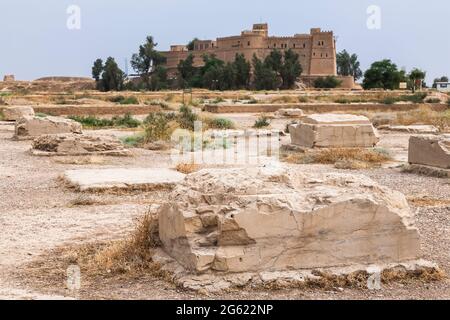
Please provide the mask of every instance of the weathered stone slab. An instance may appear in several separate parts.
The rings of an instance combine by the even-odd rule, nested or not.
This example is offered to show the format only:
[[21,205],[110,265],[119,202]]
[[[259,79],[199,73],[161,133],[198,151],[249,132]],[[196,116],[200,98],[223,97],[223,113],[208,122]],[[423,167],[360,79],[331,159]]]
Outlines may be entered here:
[[439,136],[435,135],[428,135],[424,136],[411,136],[409,142],[409,149],[408,162],[412,164],[417,164],[436,167],[446,169],[450,169],[450,135],[443,135]]
[[285,109],[282,109],[278,110],[275,114],[276,117],[285,117],[300,118],[305,116],[305,115],[302,109],[294,108],[291,109],[289,108]]
[[251,169],[206,169],[190,175],[172,192],[167,202],[158,209],[159,221],[159,234],[165,251],[187,269],[195,273],[210,272],[228,272],[232,273],[276,271],[344,266],[357,264],[390,263],[418,259],[420,250],[419,235],[414,223],[414,217],[404,196],[400,193],[381,186],[364,176],[341,174],[304,174],[291,169],[279,168],[255,168]]
[[13,107],[8,107],[3,109],[4,120],[7,121],[16,121],[22,118],[23,117],[28,116],[32,117],[36,114],[35,113],[32,107],[26,106],[11,106]]
[[16,122],[15,128],[15,132],[14,139],[33,139],[41,135],[53,134],[74,133],[82,133],[82,128],[81,124],[75,121],[66,118],[49,116],[47,117],[31,117],[27,116],[20,119]]
[[176,184],[181,182],[185,177],[185,175],[173,170],[162,168],[112,168],[108,169],[91,169],[69,170],[64,173],[62,177],[69,187],[72,187],[79,191],[90,191],[90,192],[114,190],[145,190],[168,189],[173,188]]
[[63,156],[99,155],[122,156],[131,156],[132,154],[129,150],[124,148],[123,144],[117,138],[110,136],[96,136],[84,134],[71,134],[44,135],[37,138],[32,142],[33,149],[31,150],[32,154],[40,156],[54,156],[52,155]]
[[393,125],[382,125],[384,126],[379,126],[378,129],[392,131],[409,133],[420,134],[434,134],[439,133],[439,129],[432,125],[413,125],[405,126],[397,125],[399,126]]
[[330,148],[337,147],[372,147],[378,143],[379,138],[376,130],[370,122],[368,117],[342,114],[317,114],[308,116],[303,118],[301,123],[290,125],[289,130],[291,137],[292,144],[311,148],[316,147],[326,147]]

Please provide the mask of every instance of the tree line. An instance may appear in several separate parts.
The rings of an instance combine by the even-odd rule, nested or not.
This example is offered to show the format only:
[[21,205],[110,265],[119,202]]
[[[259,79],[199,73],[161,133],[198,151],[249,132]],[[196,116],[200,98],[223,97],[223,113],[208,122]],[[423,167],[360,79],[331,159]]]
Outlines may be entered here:
[[[266,58],[260,59],[255,54],[249,62],[243,54],[236,54],[233,62],[226,62],[219,59],[214,55],[202,55],[202,66],[196,66],[194,54],[190,53],[186,59],[180,61],[177,67],[178,74],[176,79],[169,79],[165,65],[167,59],[156,49],[157,45],[152,37],[148,36],[144,44],[140,45],[137,53],[133,54],[130,62],[133,69],[139,77],[139,81],[125,81],[126,76],[112,57],[108,57],[104,63],[102,59],[96,59],[92,68],[92,75],[96,82],[97,89],[103,91],[118,90],[147,90],[156,91],[171,88],[203,88],[211,90],[224,90],[247,89],[265,90],[290,89],[294,87],[303,70],[299,60],[299,55],[290,49],[283,51],[274,48]],[[352,76],[356,81],[363,78],[362,85],[365,90],[378,88],[391,90],[398,89],[401,82],[407,83],[407,87],[413,91],[426,86],[425,80],[426,72],[417,68],[412,69],[408,74],[405,70],[400,70],[395,63],[388,59],[374,62],[363,74],[357,55],[344,50],[336,55],[337,74],[343,76]],[[341,82],[334,76],[318,77],[313,84],[317,88],[337,88]],[[193,50],[195,39],[187,45],[189,52]],[[435,80],[434,84],[439,81],[447,82],[448,78],[444,76]]]

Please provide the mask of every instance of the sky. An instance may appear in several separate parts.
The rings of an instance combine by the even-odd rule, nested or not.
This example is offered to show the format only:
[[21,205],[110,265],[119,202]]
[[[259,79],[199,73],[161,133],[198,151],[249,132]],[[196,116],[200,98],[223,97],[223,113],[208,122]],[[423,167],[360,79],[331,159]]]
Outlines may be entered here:
[[[369,67],[372,62],[386,58],[393,60],[399,67],[408,70],[417,67],[427,71],[427,82],[443,75],[450,75],[450,43],[447,22],[450,12],[450,1],[446,0],[317,0],[313,1],[291,0],[229,0],[223,1],[205,0],[0,0],[0,75],[15,74],[17,80],[31,80],[46,76],[90,76],[93,61],[98,58],[115,57],[121,68],[125,70],[125,63],[144,41],[147,35],[152,35],[158,43],[158,49],[168,51],[170,44],[185,44],[195,37],[206,39],[240,34],[242,30],[250,29],[253,23],[268,22],[270,35],[286,36],[298,33],[309,33],[310,28],[320,27],[324,30],[333,30],[337,39],[337,51],[344,49],[358,55],[363,70]],[[78,6],[80,20],[73,20],[73,11],[67,14],[67,9],[73,5]],[[374,11],[366,12],[373,5],[379,8],[379,16]],[[79,27],[76,23],[68,28],[67,21],[80,21]],[[376,25],[367,23],[378,17]]]

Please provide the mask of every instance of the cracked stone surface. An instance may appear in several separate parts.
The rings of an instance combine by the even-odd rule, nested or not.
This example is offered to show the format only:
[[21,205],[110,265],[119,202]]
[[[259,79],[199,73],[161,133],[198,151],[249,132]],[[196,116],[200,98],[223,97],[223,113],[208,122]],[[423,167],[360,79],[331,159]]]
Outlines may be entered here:
[[14,138],[18,140],[29,139],[33,139],[39,136],[49,134],[76,133],[82,133],[82,128],[81,124],[75,121],[66,118],[49,116],[45,117],[37,117],[25,116],[20,119],[16,122]]
[[444,169],[450,169],[450,135],[426,135],[422,136],[411,136],[409,142],[409,150],[408,163],[436,167]]
[[31,117],[35,115],[34,109],[32,107],[28,106],[14,106],[10,107],[4,108],[2,112],[3,112],[4,120],[9,121],[15,121],[25,116],[31,116]]
[[118,138],[110,136],[96,136],[84,134],[59,134],[57,135],[44,135],[35,139],[32,144],[33,147],[32,154],[37,155],[88,155],[92,154],[118,156],[132,156],[131,152],[125,148]]
[[289,131],[291,136],[291,140],[293,144],[310,148],[315,147],[372,147],[378,143],[379,137],[377,132],[367,117],[347,114],[314,114],[303,118],[300,124],[293,124],[289,126]]
[[264,167],[249,169],[206,169],[190,175],[172,191],[167,202],[158,209],[159,221],[159,234],[165,251],[186,269],[194,273],[216,272],[220,273],[269,272],[303,269],[350,266],[356,264],[391,263],[417,259],[420,255],[419,236],[412,213],[403,194],[381,186],[364,176],[332,173],[324,174],[304,173],[282,167]]

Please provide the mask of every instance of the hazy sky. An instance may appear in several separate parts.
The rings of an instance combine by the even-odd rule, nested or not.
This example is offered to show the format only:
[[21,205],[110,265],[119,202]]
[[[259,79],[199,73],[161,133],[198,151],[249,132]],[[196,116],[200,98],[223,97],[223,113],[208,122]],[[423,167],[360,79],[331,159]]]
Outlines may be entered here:
[[[376,59],[389,58],[408,70],[416,66],[428,71],[428,80],[441,75],[450,75],[450,44],[448,22],[450,14],[450,1],[446,0],[318,0],[312,1],[290,0],[228,0],[224,1],[204,0],[18,0],[0,0],[0,75],[11,73],[21,80],[30,80],[40,77],[54,75],[90,76],[92,63],[97,57],[114,56],[123,69],[125,62],[144,40],[147,35],[153,35],[162,51],[168,49],[170,44],[185,44],[194,37],[209,38],[239,34],[241,30],[249,29],[253,23],[268,22],[271,35],[292,35],[296,33],[308,33],[312,26],[336,32],[338,50],[346,49],[358,54],[364,70]],[[367,26],[367,9],[371,4],[381,7],[381,30],[370,30]],[[81,10],[81,30],[68,30],[66,23],[69,16],[66,11],[70,5],[77,5]]]

